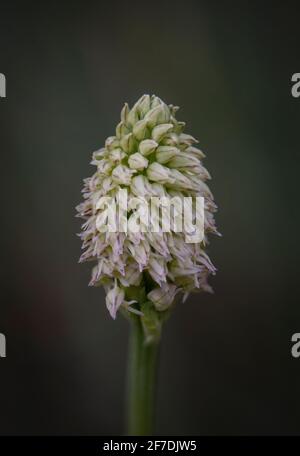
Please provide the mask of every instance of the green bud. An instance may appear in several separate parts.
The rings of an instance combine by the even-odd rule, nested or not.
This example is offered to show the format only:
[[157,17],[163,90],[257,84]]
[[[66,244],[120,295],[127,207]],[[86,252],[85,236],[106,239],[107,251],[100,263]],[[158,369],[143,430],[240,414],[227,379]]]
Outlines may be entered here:
[[156,162],[153,162],[147,169],[147,175],[150,181],[152,181],[164,184],[169,183],[175,183],[175,178],[174,180],[171,176],[171,170],[170,170],[166,167]]
[[185,151],[186,153],[196,157],[200,159],[201,159],[205,158],[205,154],[199,149],[193,146],[189,146],[189,147],[185,149]]
[[122,121],[117,125],[116,130],[116,135],[118,139],[120,139],[125,135],[129,133],[130,133],[130,129],[127,127],[123,121]]
[[155,126],[152,131],[152,136],[153,140],[159,143],[162,140],[165,135],[173,129],[173,124],[163,124]]
[[121,138],[120,143],[120,144],[122,148],[126,153],[130,153],[134,152],[135,146],[136,146],[136,142],[134,138],[133,133],[129,133]]
[[181,152],[176,147],[168,146],[159,146],[156,151],[156,158],[159,163],[164,164],[168,162],[171,159],[179,154]]
[[129,112],[127,116],[127,123],[131,126],[133,127],[139,119],[137,109],[135,105]]
[[149,135],[147,127],[147,122],[144,118],[143,120],[138,121],[133,128],[133,133],[137,140],[141,141],[145,139],[148,135],[149,138]]
[[125,103],[124,106],[121,111],[121,121],[125,124],[126,124],[129,111],[129,108],[128,103]]
[[144,120],[147,120],[148,126],[152,129],[155,125],[165,123],[169,121],[169,111],[167,107],[162,105],[159,105],[153,108],[145,115]]
[[181,154],[174,157],[169,161],[168,166],[171,168],[189,168],[198,167],[199,163],[199,160],[194,157],[186,155]]
[[130,156],[128,162],[130,168],[137,170],[142,170],[148,166],[148,161],[144,156],[139,153],[135,153],[131,155]]
[[150,96],[148,95],[143,95],[138,101],[136,104],[139,112],[142,117],[150,110]]
[[179,136],[179,141],[181,145],[185,145],[190,146],[193,144],[198,143],[198,141],[192,136],[187,134],[181,133]]
[[139,150],[142,155],[147,156],[154,152],[158,146],[158,144],[156,141],[148,139],[146,139],[139,144]]

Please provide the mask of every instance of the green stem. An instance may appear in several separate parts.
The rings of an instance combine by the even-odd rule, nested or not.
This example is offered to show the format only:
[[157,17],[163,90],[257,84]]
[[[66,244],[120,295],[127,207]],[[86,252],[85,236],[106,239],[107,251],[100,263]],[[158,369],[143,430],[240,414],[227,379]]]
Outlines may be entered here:
[[147,343],[145,341],[144,331],[142,326],[140,317],[133,317],[130,338],[128,364],[129,362],[128,393],[128,435],[151,435],[153,431],[154,405],[154,401],[156,377],[156,367],[158,347],[158,341]]

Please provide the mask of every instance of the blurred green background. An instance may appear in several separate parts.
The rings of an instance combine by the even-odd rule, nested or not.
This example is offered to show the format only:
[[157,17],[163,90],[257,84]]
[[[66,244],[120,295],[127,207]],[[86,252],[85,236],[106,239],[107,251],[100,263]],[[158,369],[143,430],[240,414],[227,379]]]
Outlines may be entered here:
[[129,2],[24,2],[19,5],[4,0],[0,6],[0,71],[7,77],[7,99],[0,99],[2,212],[2,242],[3,246],[0,327],[7,339],[7,359],[0,359],[0,434],[118,434],[123,433],[125,377],[128,325],[120,316],[114,323],[106,311],[103,290],[88,288],[90,265],[78,265],[80,221],[74,217],[75,207],[81,199],[82,179],[92,174],[91,155],[115,129],[123,102],[133,103],[144,93],[154,93],[167,102],[181,106],[178,118],[187,122],[187,132],[197,137],[207,156],[205,163],[213,178],[211,184],[219,209],[216,222],[224,238],[212,238],[209,253],[219,272],[211,281],[216,294],[192,296],[185,304],[178,304],[164,330],[159,373],[157,434],[300,434],[300,360],[290,355],[292,333],[300,332],[298,277],[298,209],[300,100],[291,96],[291,75],[300,71],[299,52],[299,4],[290,2],[278,4],[263,2]]

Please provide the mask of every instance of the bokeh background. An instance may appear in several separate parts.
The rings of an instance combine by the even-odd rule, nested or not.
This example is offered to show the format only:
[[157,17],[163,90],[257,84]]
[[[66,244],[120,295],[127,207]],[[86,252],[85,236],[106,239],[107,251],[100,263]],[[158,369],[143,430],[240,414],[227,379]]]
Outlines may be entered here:
[[211,281],[215,295],[197,295],[176,307],[164,330],[159,371],[157,434],[181,435],[252,434],[300,434],[300,360],[291,357],[291,335],[300,332],[298,210],[300,100],[291,96],[291,75],[299,71],[299,4],[291,3],[187,1],[183,2],[22,2],[0,2],[0,71],[7,77],[7,99],[0,99],[2,214],[1,218],[2,238],[0,330],[7,337],[7,358],[0,360],[0,434],[121,434],[124,430],[124,396],[128,324],[120,317],[114,322],[108,316],[102,290],[87,288],[91,265],[77,265],[81,241],[75,236],[81,226],[74,209],[81,199],[82,180],[94,171],[89,164],[92,151],[102,146],[104,139],[112,134],[124,101],[132,104],[144,93],[154,93],[167,102],[182,106],[177,116],[188,123],[188,132],[200,139],[200,145],[207,155],[205,163],[212,175],[211,187],[219,207],[217,222],[223,238],[212,238],[210,254],[219,272]]

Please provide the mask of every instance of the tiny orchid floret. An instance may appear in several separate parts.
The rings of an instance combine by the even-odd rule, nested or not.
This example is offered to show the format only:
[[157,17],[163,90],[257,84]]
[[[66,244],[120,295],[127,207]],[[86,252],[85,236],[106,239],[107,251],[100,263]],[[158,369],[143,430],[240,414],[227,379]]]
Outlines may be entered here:
[[[93,176],[84,180],[83,201],[77,208],[78,215],[85,220],[80,236],[82,240],[84,252],[80,258],[81,262],[91,260],[97,262],[92,271],[90,285],[95,286],[103,285],[106,291],[106,305],[112,318],[116,318],[117,312],[122,309],[125,313],[132,312],[138,315],[149,317],[149,309],[159,315],[170,309],[176,296],[182,292],[185,299],[191,291],[212,291],[207,281],[209,275],[214,274],[216,270],[205,251],[208,233],[218,234],[214,220],[215,205],[213,196],[206,183],[210,176],[201,161],[204,157],[203,152],[196,147],[197,141],[193,136],[183,133],[185,124],[175,118],[178,107],[166,104],[156,96],[143,95],[131,109],[126,103],[121,112],[121,120],[116,129],[116,134],[105,141],[105,146],[94,153],[92,163],[97,169]],[[120,190],[126,190],[128,195],[128,204],[125,220],[130,226],[136,223],[136,198],[143,198],[147,203],[152,197],[167,198],[177,198],[177,203],[188,197],[202,197],[204,201],[204,236],[200,243],[187,243],[185,228],[180,232],[172,226],[168,233],[161,229],[162,215],[158,215],[159,231],[154,232],[143,229],[138,232],[122,231],[109,232],[102,229],[109,211],[105,205],[105,197],[115,198]],[[195,204],[189,202],[189,224],[195,220]],[[144,212],[140,222],[145,225],[146,213]],[[116,200],[117,207],[121,203]]]

